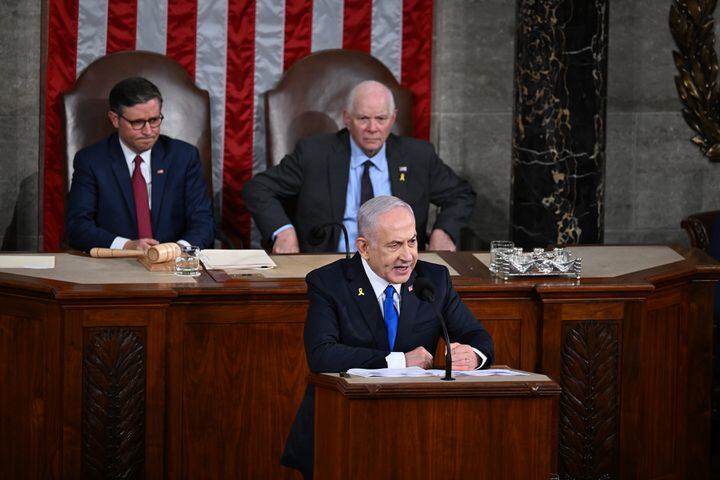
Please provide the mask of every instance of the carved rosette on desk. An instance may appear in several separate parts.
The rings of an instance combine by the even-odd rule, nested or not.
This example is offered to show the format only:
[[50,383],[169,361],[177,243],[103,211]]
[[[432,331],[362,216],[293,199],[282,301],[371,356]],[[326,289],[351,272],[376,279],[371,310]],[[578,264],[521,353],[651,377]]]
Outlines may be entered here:
[[82,478],[142,478],[145,467],[145,417],[146,363],[145,328],[88,328],[84,334],[83,372],[82,464]]
[[616,331],[617,326],[612,323],[589,321],[575,324],[566,332],[561,352],[561,385],[559,434],[560,438],[559,454],[561,478],[576,480],[612,480],[618,478],[618,385],[618,341]]

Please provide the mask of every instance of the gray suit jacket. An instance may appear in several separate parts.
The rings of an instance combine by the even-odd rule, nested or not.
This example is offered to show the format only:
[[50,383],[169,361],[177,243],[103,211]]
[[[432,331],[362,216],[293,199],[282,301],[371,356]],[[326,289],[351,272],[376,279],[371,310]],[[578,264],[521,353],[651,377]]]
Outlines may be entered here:
[[[293,152],[284,157],[279,165],[257,175],[244,186],[243,197],[265,241],[281,226],[291,223],[296,227],[301,251],[336,251],[340,232],[336,231],[320,246],[312,246],[307,241],[313,228],[330,222],[341,223],[345,209],[350,160],[349,130],[343,129],[336,133],[309,137],[298,142]],[[461,228],[466,225],[474,207],[475,193],[467,182],[461,179],[438,157],[431,144],[425,141],[390,134],[386,150],[392,194],[410,204],[415,213],[419,246],[424,246],[427,241],[427,219],[430,202],[441,208],[434,227],[444,229],[458,243]]]

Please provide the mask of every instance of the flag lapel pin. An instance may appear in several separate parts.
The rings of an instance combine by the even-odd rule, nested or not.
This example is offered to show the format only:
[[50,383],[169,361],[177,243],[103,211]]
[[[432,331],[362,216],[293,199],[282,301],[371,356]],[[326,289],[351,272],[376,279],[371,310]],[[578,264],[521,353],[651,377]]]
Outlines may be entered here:
[[400,166],[399,169],[399,173],[400,173],[399,177],[399,181],[401,182],[405,182],[406,178],[407,168],[406,166]]

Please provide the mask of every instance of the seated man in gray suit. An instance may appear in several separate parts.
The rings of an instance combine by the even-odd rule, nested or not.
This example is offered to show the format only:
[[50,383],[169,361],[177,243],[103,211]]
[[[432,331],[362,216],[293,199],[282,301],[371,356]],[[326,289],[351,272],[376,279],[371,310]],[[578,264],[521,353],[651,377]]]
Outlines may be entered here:
[[[318,246],[309,241],[314,228],[330,223],[343,223],[348,230],[350,250],[354,247],[357,234],[357,213],[360,205],[370,198],[381,195],[395,195],[413,207],[418,229],[418,244],[422,249],[428,241],[426,237],[429,203],[437,204],[439,211],[429,241],[430,250],[455,250],[461,229],[467,222],[474,208],[475,194],[470,185],[455,174],[438,156],[430,143],[390,133],[396,117],[395,103],[391,91],[382,84],[374,81],[366,81],[357,85],[350,94],[343,117],[346,128],[336,133],[314,136],[299,141],[293,152],[284,157],[279,165],[257,175],[246,184],[243,194],[247,205],[264,239],[273,241],[273,253],[291,253],[317,251],[344,251],[345,243],[337,230]],[[283,204],[290,201],[295,203],[294,215],[290,218]]]

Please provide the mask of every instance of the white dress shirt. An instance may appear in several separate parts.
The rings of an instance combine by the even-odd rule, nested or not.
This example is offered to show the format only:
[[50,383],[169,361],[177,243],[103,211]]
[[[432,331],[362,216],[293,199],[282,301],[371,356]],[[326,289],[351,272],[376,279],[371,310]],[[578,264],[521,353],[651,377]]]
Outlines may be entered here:
[[[144,160],[140,165],[140,169],[146,183],[147,188],[149,209],[152,210],[152,199],[151,190],[152,186],[151,163],[151,150],[147,150],[139,154],[138,154],[133,151],[119,138],[121,148],[127,164],[131,179],[135,168],[134,158],[138,155]],[[131,240],[117,235],[109,248],[118,249],[122,249],[126,242]]]
[[[379,305],[380,311],[383,312],[383,305],[385,298],[385,290],[390,283],[375,273],[364,258],[361,258],[362,264],[366,274],[370,282]],[[385,357],[389,368],[406,368],[406,361],[404,352],[392,352]],[[401,284],[392,284],[396,292],[393,298],[393,302],[398,313],[398,320],[400,316],[400,298]]]
[[[364,258],[360,258],[365,272],[370,282],[381,311],[384,315],[383,306],[385,298],[385,290],[390,283],[375,273]],[[385,357],[389,368],[406,368],[406,360],[404,352],[392,352]],[[400,300],[401,284],[392,284],[396,292],[394,296],[393,301],[398,313],[398,320],[400,316]],[[487,357],[477,349],[471,346],[472,350],[478,355],[479,360],[477,369],[481,368],[487,362]],[[435,352],[429,352],[432,354]]]

